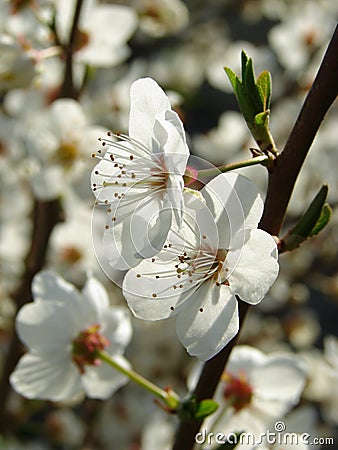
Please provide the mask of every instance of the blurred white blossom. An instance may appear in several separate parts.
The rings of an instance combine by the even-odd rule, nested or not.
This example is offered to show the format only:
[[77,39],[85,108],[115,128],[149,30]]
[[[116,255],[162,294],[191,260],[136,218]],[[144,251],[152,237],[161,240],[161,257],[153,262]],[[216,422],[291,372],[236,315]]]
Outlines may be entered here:
[[306,366],[293,355],[286,353],[271,353],[267,355],[253,347],[241,345],[234,348],[215,394],[215,399],[221,404],[215,414],[206,419],[203,426],[207,429],[212,429],[214,433],[220,432],[226,435],[230,433],[243,431],[252,433],[258,437],[261,433],[266,432],[276,419],[281,419],[298,403],[306,382]]
[[[97,136],[103,132],[103,127],[90,125],[89,120],[80,103],[72,99],[58,99],[49,107],[28,112],[22,121],[18,134],[28,151],[30,165],[29,169],[32,187],[37,198],[44,200],[54,199],[66,192],[70,185],[75,185],[92,166],[91,154],[97,145]],[[89,182],[87,188],[89,193]]]
[[[79,38],[77,44],[77,50],[74,55],[76,62],[101,67],[108,67],[121,63],[129,54],[129,49],[126,43],[130,38],[136,29],[137,25],[137,16],[134,9],[126,6],[101,4],[96,0],[87,0],[83,5],[79,20]],[[67,42],[69,38],[74,15],[76,0],[55,0],[56,14],[56,24],[57,30],[63,43]]]

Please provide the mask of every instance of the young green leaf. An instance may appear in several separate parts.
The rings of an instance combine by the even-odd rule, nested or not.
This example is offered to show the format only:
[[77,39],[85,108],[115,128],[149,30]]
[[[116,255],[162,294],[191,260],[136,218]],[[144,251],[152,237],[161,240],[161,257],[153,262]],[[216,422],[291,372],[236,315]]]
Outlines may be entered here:
[[265,111],[270,108],[271,88],[271,76],[269,72],[267,71],[263,71],[258,77],[256,81],[256,85],[263,105],[263,110]]
[[237,94],[236,90],[237,88],[237,82],[239,82],[239,80],[237,76],[230,68],[226,67],[224,67],[224,69],[234,90],[235,94]]
[[202,420],[208,416],[214,413],[218,408],[218,403],[211,399],[207,399],[200,402],[199,402],[197,410],[195,411],[194,418],[196,420]]
[[249,58],[243,50],[241,54],[242,72],[242,81],[230,68],[226,67],[224,69],[232,85],[241,111],[250,131],[257,143],[261,151],[269,154],[272,160],[279,154],[275,144],[269,129],[269,110],[271,94],[271,80],[270,73],[266,71],[262,72],[256,80],[254,70],[252,58]]
[[241,55],[241,59],[242,75],[242,79],[243,81],[246,77],[246,71],[248,60],[249,59],[245,51],[243,50],[242,49]]
[[292,228],[288,232],[281,240],[280,252],[290,251],[296,248],[310,237],[317,235],[327,224],[329,222],[331,215],[331,209],[329,205],[325,203],[328,192],[328,186],[324,184],[297,224]]
[[306,238],[309,237],[312,231],[320,218],[324,204],[325,204],[328,192],[328,185],[323,185],[295,227],[293,228],[292,233],[302,236]]
[[269,110],[257,114],[254,118],[254,122],[256,126],[260,126],[260,127],[264,126],[264,127],[268,126],[269,116]]
[[312,232],[308,235],[311,237],[317,235],[328,223],[331,218],[332,214],[332,210],[329,204],[325,203],[322,209],[320,216],[315,225],[311,231]]
[[197,421],[202,420],[216,411],[219,405],[215,400],[209,399],[202,400],[198,402],[195,397],[191,397],[181,403],[178,412],[179,417],[182,419],[192,421]]
[[253,109],[256,114],[264,111],[263,104],[258,90],[256,84],[254,71],[253,66],[253,62],[251,58],[249,58],[246,65],[245,72],[242,82],[242,84],[249,98]]

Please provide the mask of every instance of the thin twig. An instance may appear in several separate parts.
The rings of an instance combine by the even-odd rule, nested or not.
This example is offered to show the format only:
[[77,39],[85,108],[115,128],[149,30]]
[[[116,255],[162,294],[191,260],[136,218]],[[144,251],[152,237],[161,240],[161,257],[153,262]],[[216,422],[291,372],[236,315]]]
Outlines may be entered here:
[[78,25],[83,2],[83,0],[77,0],[74,15],[72,26],[69,38],[69,42],[63,48],[66,56],[65,63],[64,81],[61,89],[60,98],[72,98],[76,99],[78,97],[78,93],[74,86],[73,71],[73,58],[74,50],[78,33]]

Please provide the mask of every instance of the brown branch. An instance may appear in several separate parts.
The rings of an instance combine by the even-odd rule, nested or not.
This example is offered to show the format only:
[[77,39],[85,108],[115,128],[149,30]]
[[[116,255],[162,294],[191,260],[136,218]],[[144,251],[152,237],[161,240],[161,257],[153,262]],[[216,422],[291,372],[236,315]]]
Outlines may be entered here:
[[[337,27],[324,57],[313,85],[308,94],[282,154],[277,158],[274,169],[269,175],[269,185],[263,215],[261,220],[260,227],[271,234],[277,235],[283,222],[288,203],[299,172],[325,114],[336,98],[338,85],[336,79],[338,71],[338,27]],[[200,400],[213,397],[218,382],[230,355],[232,349],[236,343],[237,336],[217,355],[205,364],[194,394]],[[195,441],[195,437],[201,426],[202,422],[190,422],[182,421],[179,426],[173,450],[189,450],[193,448]],[[240,302],[240,324],[242,324],[250,305]]]
[[323,60],[313,84],[307,96],[286,144],[283,153],[277,158],[273,172],[269,174],[269,180],[264,212],[261,220],[260,227],[273,235],[278,235],[283,222],[286,211],[297,177],[322,121],[325,115],[337,96],[338,90],[337,76],[338,70],[338,27],[336,27],[333,37],[324,56]]
[[68,43],[63,47],[65,54],[65,65],[64,80],[61,89],[60,98],[72,98],[76,99],[78,97],[78,93],[74,86],[73,71],[73,58],[74,50],[78,33],[78,25],[83,2],[83,0],[77,0],[75,8],[73,21]]

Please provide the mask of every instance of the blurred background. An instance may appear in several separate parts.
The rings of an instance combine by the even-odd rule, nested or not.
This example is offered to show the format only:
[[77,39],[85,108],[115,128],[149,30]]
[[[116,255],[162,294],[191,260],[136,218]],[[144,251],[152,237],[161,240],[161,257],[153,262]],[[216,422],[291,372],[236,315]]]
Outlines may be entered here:
[[[191,153],[217,165],[249,158],[254,143],[239,110],[223,67],[228,66],[239,74],[242,48],[254,61],[256,75],[266,69],[272,74],[271,130],[278,148],[282,150],[313,80],[336,24],[338,3],[331,0],[134,0],[127,1],[70,0],[1,0],[0,5],[0,270],[0,449],[61,450],[145,450],[170,448],[176,420],[161,412],[148,394],[130,383],[106,402],[78,398],[61,404],[23,399],[8,387],[8,377],[22,351],[15,337],[13,327],[17,308],[31,300],[30,281],[35,272],[47,266],[81,288],[86,278],[89,269],[107,286],[112,304],[126,304],[118,287],[112,283],[96,259],[91,238],[99,239],[103,230],[101,218],[92,214],[94,199],[90,187],[90,173],[96,162],[90,155],[99,148],[97,138],[108,130],[128,132],[129,92],[131,83],[140,77],[151,76],[165,90],[184,124]],[[295,188],[285,223],[285,231],[294,224],[325,182],[330,186],[328,200],[333,210],[331,222],[319,236],[305,243],[297,251],[280,256],[281,273],[271,291],[259,306],[251,310],[239,340],[267,352],[288,351],[307,362],[309,371],[307,384],[299,406],[299,433],[310,423],[317,436],[336,436],[338,420],[338,354],[328,350],[328,337],[338,335],[338,248],[337,107],[336,103],[329,112],[319,131]],[[188,356],[176,337],[174,320],[152,323],[133,319],[134,336],[126,354],[135,369],[161,386],[170,386],[185,395],[187,377],[196,360]],[[264,198],[268,176],[265,167],[257,166],[240,170],[257,183]]]

